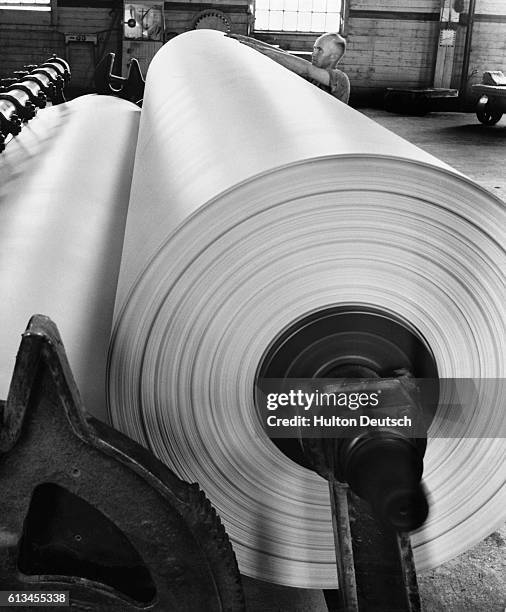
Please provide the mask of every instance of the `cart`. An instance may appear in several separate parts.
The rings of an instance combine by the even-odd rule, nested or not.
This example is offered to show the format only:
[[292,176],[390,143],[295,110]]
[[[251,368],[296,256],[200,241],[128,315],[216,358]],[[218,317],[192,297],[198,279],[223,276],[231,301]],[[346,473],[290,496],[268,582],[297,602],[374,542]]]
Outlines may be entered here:
[[506,78],[502,72],[497,71],[495,72],[485,72],[483,78],[483,82],[472,86],[473,92],[480,94],[476,109],[476,114],[479,121],[485,125],[495,125],[501,118],[506,109]]

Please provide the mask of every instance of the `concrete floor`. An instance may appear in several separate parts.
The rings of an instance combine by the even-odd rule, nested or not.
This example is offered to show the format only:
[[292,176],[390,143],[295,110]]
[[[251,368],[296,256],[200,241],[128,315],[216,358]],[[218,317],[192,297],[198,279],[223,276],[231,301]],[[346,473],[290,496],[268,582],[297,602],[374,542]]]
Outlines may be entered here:
[[[360,109],[363,113],[387,128],[447,163],[501,198],[506,202],[506,115],[494,126],[485,126],[478,122],[475,113],[433,113],[420,117],[398,115],[375,109]],[[439,567],[418,575],[419,585],[424,611],[431,612],[506,612],[506,525],[469,551]],[[313,591],[283,587],[245,578],[244,583],[248,612],[325,612],[327,608],[321,591]]]
[[376,109],[360,109],[363,113],[386,128],[415,144],[429,153],[442,160],[506,201],[506,113],[496,126],[485,126],[480,123],[474,113],[431,113],[423,117],[403,116]]
[[503,612],[506,608],[506,525],[499,530],[494,532],[470,550],[456,558],[434,569],[418,575],[418,581],[425,612]]

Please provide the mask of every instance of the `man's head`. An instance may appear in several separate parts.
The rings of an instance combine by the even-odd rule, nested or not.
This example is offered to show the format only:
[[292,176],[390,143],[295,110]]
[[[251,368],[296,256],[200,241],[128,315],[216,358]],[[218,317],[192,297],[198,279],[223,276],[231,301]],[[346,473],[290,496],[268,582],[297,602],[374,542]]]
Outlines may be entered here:
[[339,33],[327,33],[322,35],[315,41],[312,56],[312,64],[320,68],[334,68],[344,54],[346,45],[345,39]]

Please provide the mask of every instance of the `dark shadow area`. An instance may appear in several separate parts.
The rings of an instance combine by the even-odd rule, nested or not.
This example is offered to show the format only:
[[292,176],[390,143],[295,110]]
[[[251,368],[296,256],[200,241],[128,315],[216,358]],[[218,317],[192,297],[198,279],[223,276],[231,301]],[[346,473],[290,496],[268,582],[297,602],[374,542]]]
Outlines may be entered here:
[[492,126],[482,125],[476,118],[476,123],[440,127],[440,131],[444,133],[458,135],[475,135],[490,138],[503,138],[506,134],[506,122]]
[[88,579],[103,584],[140,603],[147,604],[155,598],[156,590],[149,572],[138,553],[122,531],[103,514],[80,497],[53,483],[44,483],[34,489],[19,548],[18,567],[22,573],[29,575],[72,576]]

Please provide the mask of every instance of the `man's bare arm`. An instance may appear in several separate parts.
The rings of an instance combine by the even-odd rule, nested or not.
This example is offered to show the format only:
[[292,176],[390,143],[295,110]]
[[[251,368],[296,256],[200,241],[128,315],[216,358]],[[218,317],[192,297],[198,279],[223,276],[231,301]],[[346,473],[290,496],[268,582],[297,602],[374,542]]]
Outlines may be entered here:
[[288,52],[281,49],[270,44],[254,38],[239,34],[233,33],[227,33],[226,36],[234,39],[248,46],[256,48],[263,48],[267,49],[276,50],[283,53],[288,54]]
[[258,40],[246,36],[235,34],[228,34],[227,36],[235,39],[269,57],[281,65],[302,77],[312,79],[323,85],[329,85],[330,80],[329,73],[324,69],[316,67],[308,61],[300,57],[293,55],[288,52]]

